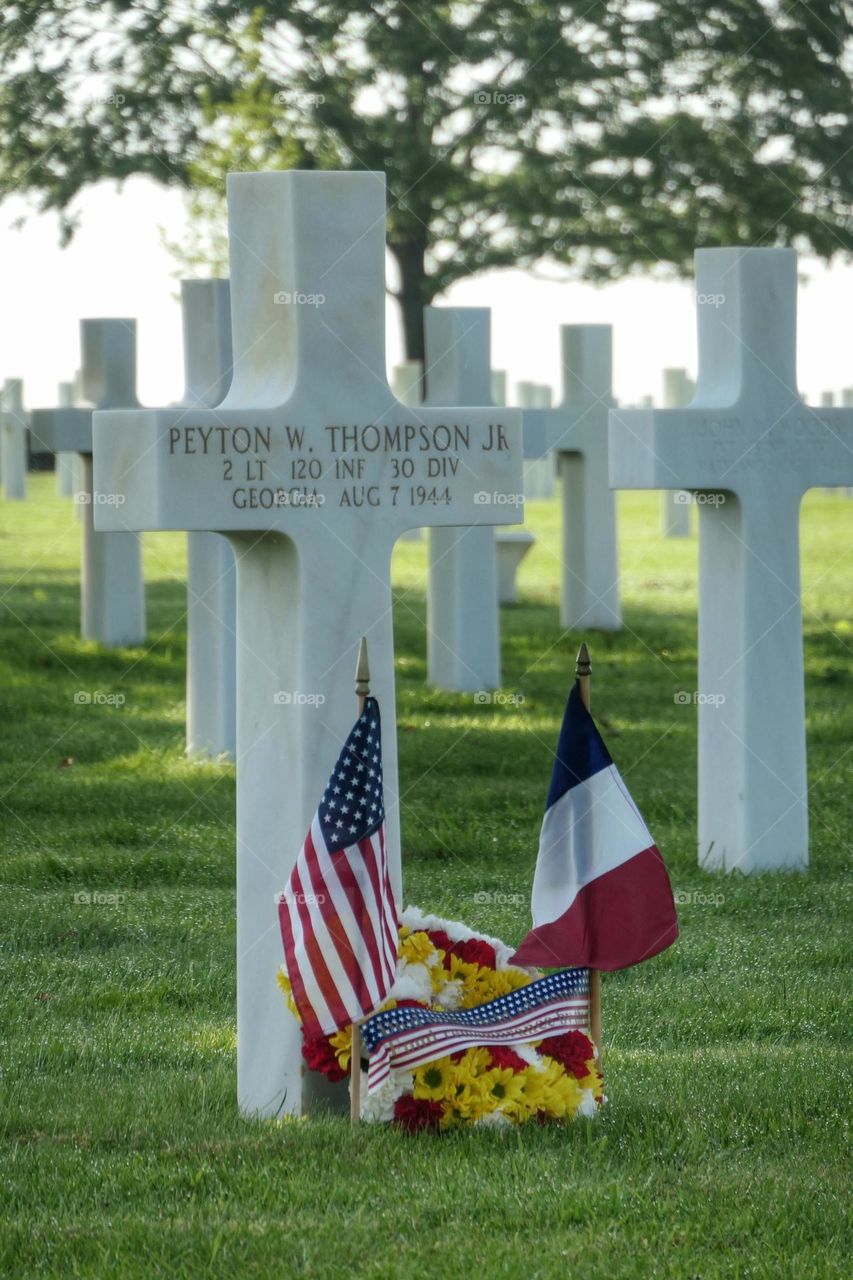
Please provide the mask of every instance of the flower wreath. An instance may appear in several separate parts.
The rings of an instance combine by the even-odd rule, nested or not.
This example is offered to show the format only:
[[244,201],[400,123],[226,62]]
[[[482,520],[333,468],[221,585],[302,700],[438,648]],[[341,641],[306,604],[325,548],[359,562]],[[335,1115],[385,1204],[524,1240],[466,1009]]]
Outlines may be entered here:
[[[391,1123],[412,1132],[420,1129],[441,1130],[466,1125],[504,1126],[532,1121],[545,1122],[594,1115],[603,1098],[603,1081],[592,1040],[574,1029],[550,1038],[514,1047],[482,1046],[437,1059],[413,1070],[395,1069],[380,1088],[368,1095],[366,1073],[362,1072],[361,1115],[364,1121]],[[382,1010],[409,1004],[445,1010],[473,1008],[531,983],[539,974],[510,964],[511,949],[499,940],[476,934],[462,924],[427,915],[410,906],[400,916],[398,960],[395,984]],[[352,1026],[328,1036],[303,1036],[302,1053],[309,1068],[337,1082],[350,1076]],[[284,966],[277,977],[292,1012],[299,1018]]]

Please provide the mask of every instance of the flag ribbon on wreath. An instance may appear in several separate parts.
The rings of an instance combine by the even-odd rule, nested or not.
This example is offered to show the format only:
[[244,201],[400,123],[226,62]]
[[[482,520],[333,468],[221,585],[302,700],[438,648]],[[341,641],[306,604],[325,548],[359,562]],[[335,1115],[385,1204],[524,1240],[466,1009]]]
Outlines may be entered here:
[[373,1092],[384,1083],[393,1068],[412,1069],[450,1054],[483,1045],[513,1046],[589,1026],[589,974],[587,969],[566,969],[531,983],[508,994],[468,1010],[449,1012],[411,1006],[401,1006],[375,1014],[361,1025],[361,1035],[369,1051],[368,1091]]

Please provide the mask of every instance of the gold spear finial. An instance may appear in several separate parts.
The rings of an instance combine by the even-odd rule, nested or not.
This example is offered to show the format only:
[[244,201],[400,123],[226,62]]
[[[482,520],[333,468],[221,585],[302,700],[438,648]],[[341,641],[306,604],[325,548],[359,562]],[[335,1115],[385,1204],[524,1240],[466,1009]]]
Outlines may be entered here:
[[577,677],[588,677],[591,672],[591,663],[589,651],[586,642],[582,642],[579,648],[576,661],[576,673]]

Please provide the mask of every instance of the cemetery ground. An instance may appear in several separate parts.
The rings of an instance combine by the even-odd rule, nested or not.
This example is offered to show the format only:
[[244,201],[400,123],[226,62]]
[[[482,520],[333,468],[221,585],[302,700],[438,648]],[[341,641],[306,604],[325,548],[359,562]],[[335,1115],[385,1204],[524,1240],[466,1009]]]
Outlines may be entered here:
[[849,1005],[851,890],[847,874],[853,813],[853,582],[849,554],[853,502],[814,491],[805,498],[802,525],[812,864],[807,875],[711,876],[697,869],[695,844],[696,540],[660,539],[658,494],[620,494],[620,543],[626,628],[619,636],[562,634],[558,621],[558,503],[531,503],[526,521],[539,540],[520,571],[520,605],[502,609],[504,688],[495,699],[425,690],[425,542],[398,544],[394,573],[405,900],[516,942],[526,929],[537,840],[558,729],[580,638],[592,645],[592,709],[671,870],[683,931],[676,946],[647,964],[603,979],[607,1103],[598,1119],[570,1126],[414,1138],[335,1117],[280,1124],[242,1120],[235,1109],[233,767],[184,759],[185,535],[145,535],[150,648],[107,653],[77,638],[79,527],[70,502],[55,498],[53,477],[33,476],[31,500],[0,508],[2,579],[2,929],[0,1273],[12,1276],[460,1277],[830,1276],[850,1274],[845,1222],[851,1081]]

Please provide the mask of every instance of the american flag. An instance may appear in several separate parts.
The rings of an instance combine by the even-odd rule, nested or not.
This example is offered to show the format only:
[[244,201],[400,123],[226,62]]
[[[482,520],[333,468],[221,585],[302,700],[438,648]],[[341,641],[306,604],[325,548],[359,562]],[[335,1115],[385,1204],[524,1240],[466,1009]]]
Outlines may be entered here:
[[531,983],[511,993],[465,1011],[449,1012],[406,1006],[378,1013],[362,1024],[361,1033],[370,1054],[367,1091],[372,1092],[383,1084],[394,1067],[412,1069],[461,1050],[484,1045],[516,1045],[589,1026],[589,973],[587,969],[567,969]]
[[385,1000],[395,979],[397,958],[397,921],[385,850],[380,715],[377,700],[369,697],[341,752],[291,874],[287,890],[279,898],[279,915],[288,977],[306,1035],[328,1035],[369,1014]]

